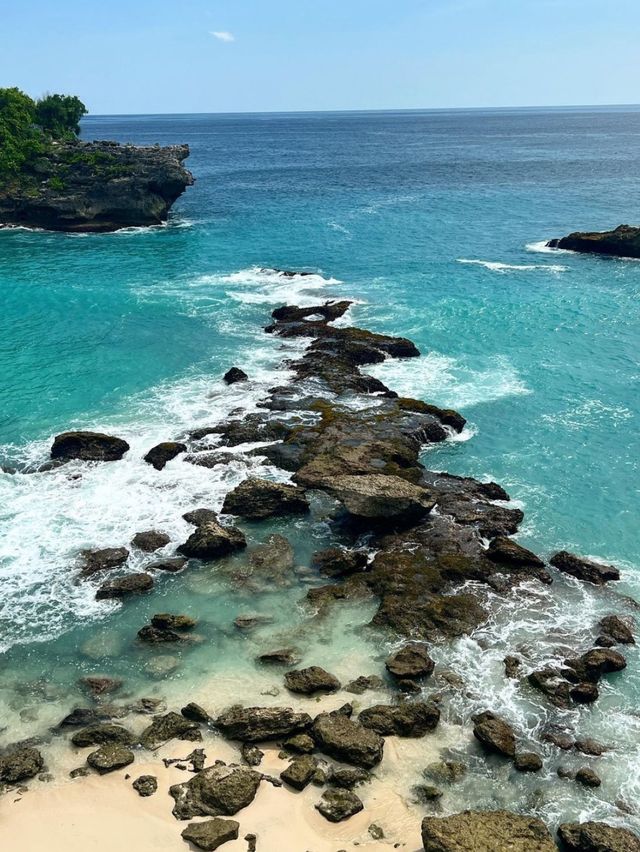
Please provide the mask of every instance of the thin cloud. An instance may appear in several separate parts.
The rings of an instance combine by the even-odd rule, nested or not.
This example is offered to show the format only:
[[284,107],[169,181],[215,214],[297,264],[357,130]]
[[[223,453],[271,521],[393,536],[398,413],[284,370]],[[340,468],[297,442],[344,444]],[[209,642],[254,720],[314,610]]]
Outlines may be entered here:
[[221,41],[229,43],[235,41],[235,36],[231,32],[225,31],[211,31],[210,34],[217,39]]

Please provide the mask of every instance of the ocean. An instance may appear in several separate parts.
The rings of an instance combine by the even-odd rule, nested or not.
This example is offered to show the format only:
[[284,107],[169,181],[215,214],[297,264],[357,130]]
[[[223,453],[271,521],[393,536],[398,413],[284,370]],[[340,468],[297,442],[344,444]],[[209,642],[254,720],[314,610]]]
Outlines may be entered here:
[[[44,728],[80,699],[76,680],[99,667],[129,678],[133,691],[167,692],[215,675],[228,696],[268,679],[252,662],[260,643],[295,636],[310,649],[322,647],[324,664],[358,674],[381,650],[363,628],[373,610],[348,606],[311,636],[296,602],[313,579],[301,572],[299,585],[275,590],[231,586],[224,572],[203,571],[163,578],[152,596],[126,605],[94,601],[92,588],[77,582],[76,560],[81,548],[126,545],[136,531],[160,527],[180,542],[189,532],[181,513],[200,504],[219,509],[224,493],[246,476],[246,462],[211,471],[175,460],[160,475],[140,460],[145,450],[194,426],[209,424],[239,405],[251,409],[278,379],[277,365],[299,346],[262,333],[273,306],[339,297],[356,299],[349,322],[414,340],[423,354],[419,360],[385,362],[370,371],[398,392],[462,411],[469,423],[460,437],[425,451],[423,462],[433,469],[492,479],[505,486],[526,517],[517,540],[545,556],[562,547],[619,565],[624,577],[615,592],[596,593],[561,580],[553,600],[546,590],[500,607],[485,633],[436,650],[473,685],[458,711],[466,715],[492,695],[492,703],[533,733],[548,719],[549,709],[520,698],[500,674],[502,656],[516,644],[537,643],[553,657],[563,631],[583,632],[620,598],[640,593],[640,487],[640,263],[545,250],[544,241],[580,229],[605,229],[633,221],[640,192],[640,108],[600,108],[228,115],[90,116],[82,121],[82,137],[145,144],[189,143],[195,183],[174,206],[168,226],[99,235],[65,235],[16,229],[0,231],[0,463],[11,469],[45,462],[52,436],[69,428],[101,429],[123,436],[133,447],[123,462],[83,470],[75,477],[65,468],[44,474],[0,473],[0,725],[13,740]],[[618,752],[601,759],[610,771],[599,792],[549,785],[549,800],[538,807],[551,821],[585,812],[638,824],[638,818],[616,812],[614,801],[637,799],[640,783],[631,770],[640,753],[640,678],[633,648],[627,672],[609,683],[596,711],[578,711],[594,734],[615,739]],[[154,665],[134,643],[135,631],[153,611],[197,611],[206,644]],[[484,804],[498,800],[526,808],[536,783],[522,777],[517,788],[503,779],[482,793],[470,779],[465,794]],[[238,638],[232,618],[246,610],[267,613],[275,622],[249,638]],[[299,565],[329,539],[321,521],[294,544]],[[252,381],[227,389],[220,378],[232,364],[244,368]],[[251,541],[280,528],[276,522],[250,529]],[[312,276],[282,277],[274,268],[313,272]]]

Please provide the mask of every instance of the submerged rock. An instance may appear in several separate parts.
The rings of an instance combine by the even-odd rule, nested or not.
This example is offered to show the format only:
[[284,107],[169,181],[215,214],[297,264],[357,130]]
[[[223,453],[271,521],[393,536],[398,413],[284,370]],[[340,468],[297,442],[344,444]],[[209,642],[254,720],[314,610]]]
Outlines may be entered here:
[[589,821],[582,823],[562,823],[558,829],[558,835],[562,844],[561,848],[567,852],[640,852],[640,838],[628,829],[613,826],[600,822]]
[[285,738],[309,728],[312,722],[311,717],[306,713],[296,712],[290,708],[276,707],[247,707],[235,706],[222,713],[215,721],[215,725],[225,737],[250,743],[260,742],[275,739]]
[[55,437],[51,450],[51,458],[56,459],[78,459],[86,461],[111,461],[120,460],[130,448],[127,442],[119,438],[95,432],[69,431]]
[[163,442],[153,447],[144,457],[145,461],[159,471],[163,469],[167,463],[182,453],[186,452],[187,446],[180,442],[171,441],[167,442]]
[[102,746],[97,750],[91,753],[87,757],[87,764],[97,771],[101,774],[105,774],[120,769],[133,763],[134,759],[134,754],[130,749],[116,743],[109,743]]
[[184,614],[159,613],[152,616],[151,622],[152,626],[161,630],[191,631],[197,624],[197,619]]
[[282,648],[260,654],[257,658],[258,662],[268,665],[282,665],[289,666],[296,665],[302,657],[297,648]]
[[344,687],[345,691],[349,692],[353,694],[360,695],[369,690],[380,690],[384,688],[385,684],[381,677],[374,675],[364,676],[362,675],[351,681]]
[[207,852],[212,852],[228,841],[237,839],[239,834],[239,823],[233,820],[225,820],[217,818],[202,822],[189,824],[181,833],[182,839]]
[[562,572],[596,585],[602,585],[610,581],[616,581],[620,579],[620,571],[613,566],[599,563],[579,557],[566,551],[560,551],[550,558],[550,564]]
[[304,513],[309,512],[309,505],[303,490],[293,485],[279,483],[252,477],[245,480],[225,497],[223,508],[223,513],[238,515],[246,518],[258,520],[274,516]]
[[367,554],[363,551],[351,551],[337,547],[331,547],[314,553],[311,559],[311,565],[322,575],[335,578],[347,576],[361,571],[366,567],[368,559]]
[[542,769],[543,763],[541,757],[537,754],[533,752],[522,752],[517,754],[514,760],[514,767],[517,771],[525,773],[532,772],[536,772]]
[[118,599],[133,595],[145,593],[151,590],[154,584],[153,578],[149,574],[143,573],[136,573],[123,576],[106,582],[101,585],[96,592],[96,600],[111,599]]
[[420,737],[435,729],[440,719],[440,712],[437,706],[431,702],[405,702],[397,705],[375,705],[362,711],[358,718],[360,724],[375,731],[383,736],[394,735],[405,737]]
[[154,717],[152,724],[143,731],[140,738],[141,745],[146,748],[152,750],[172,739],[191,741],[201,741],[202,736],[197,724],[178,713],[170,712],[162,716]]
[[557,852],[557,848],[543,822],[538,818],[516,814],[505,811],[465,811],[448,817],[424,817],[422,824],[422,840],[425,852]]
[[123,683],[122,679],[105,676],[95,676],[86,676],[79,679],[79,684],[87,690],[92,696],[97,697],[118,691],[122,687]]
[[249,556],[249,561],[253,574],[263,580],[282,581],[291,571],[294,565],[294,551],[289,541],[283,536],[277,533],[269,536],[264,542],[253,549]]
[[41,772],[44,766],[44,761],[40,751],[33,747],[26,746],[11,748],[0,757],[0,783],[13,784],[31,779]]
[[286,673],[284,679],[285,686],[292,692],[305,695],[312,695],[319,692],[326,693],[336,692],[341,686],[340,682],[336,677],[320,667],[316,666],[311,666],[304,669],[291,671]]
[[565,237],[550,240],[547,244],[548,247],[584,253],[597,254],[620,257],[640,258],[640,228],[627,225],[621,225],[613,230],[601,232],[574,232]]
[[371,730],[341,714],[322,714],[315,719],[310,733],[319,749],[329,756],[344,762],[370,770],[382,760],[384,741],[375,731]]
[[351,791],[347,789],[328,789],[323,793],[320,801],[316,806],[317,810],[329,821],[335,823],[345,820],[363,810],[364,806],[361,800]]
[[179,546],[178,551],[185,556],[205,560],[216,559],[230,554],[246,547],[246,540],[244,534],[234,526],[223,526],[217,522],[209,521],[198,526],[185,543]]
[[175,802],[173,813],[177,819],[187,819],[197,816],[218,816],[233,815],[253,801],[260,783],[262,776],[248,767],[218,763],[201,771],[184,783],[171,786],[169,792]]

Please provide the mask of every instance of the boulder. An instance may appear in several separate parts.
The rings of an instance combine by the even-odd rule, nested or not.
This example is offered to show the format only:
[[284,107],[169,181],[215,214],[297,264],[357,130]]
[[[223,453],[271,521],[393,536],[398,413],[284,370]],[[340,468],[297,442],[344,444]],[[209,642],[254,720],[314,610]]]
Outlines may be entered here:
[[244,708],[240,706],[235,706],[222,713],[215,721],[215,725],[226,738],[244,742],[253,743],[276,739],[285,738],[309,728],[312,722],[311,717],[306,713],[299,713],[290,708],[278,707],[254,707]]
[[130,749],[116,743],[109,743],[90,753],[87,757],[87,764],[101,774],[105,774],[120,769],[133,763],[134,759],[134,754]]
[[486,750],[512,758],[515,756],[516,744],[515,736],[512,727],[504,720],[489,711],[473,716],[474,726],[473,734]]
[[137,573],[127,575],[107,581],[100,586],[96,592],[96,600],[123,598],[132,595],[141,594],[149,591],[153,588],[154,582],[152,577],[146,573]]
[[583,739],[579,739],[575,741],[574,746],[575,750],[587,755],[594,756],[600,756],[608,750],[607,747],[592,738],[585,738]]
[[174,712],[170,712],[164,715],[154,717],[152,724],[143,731],[140,738],[141,745],[146,748],[152,750],[172,739],[176,739],[188,741],[201,741],[202,737],[198,725],[180,714]]
[[331,785],[350,790],[358,786],[371,780],[371,774],[364,769],[356,768],[334,768],[331,773],[329,779]]
[[91,746],[111,744],[115,743],[120,745],[129,746],[133,745],[135,741],[134,737],[127,729],[120,725],[109,723],[103,723],[89,726],[82,729],[74,734],[71,739],[72,743],[77,747],[82,748]]
[[544,562],[531,551],[521,546],[507,536],[498,536],[491,541],[487,550],[487,557],[505,569],[528,576],[534,577],[548,585],[552,582],[551,576],[544,566]]
[[198,624],[197,619],[187,615],[181,614],[160,613],[152,616],[151,622],[152,626],[161,630],[167,630],[188,631],[193,629]]
[[599,625],[604,634],[612,638],[616,643],[623,644],[635,644],[635,639],[631,628],[627,622],[615,615],[609,615],[600,620]]
[[199,508],[183,514],[183,519],[189,523],[197,527],[209,523],[216,523],[218,520],[218,514],[213,510],[205,508]]
[[175,643],[187,641],[187,637],[183,634],[171,629],[163,629],[157,628],[152,625],[145,625],[137,633],[138,639],[143,642],[150,644]]
[[280,778],[290,786],[297,790],[303,790],[311,781],[318,766],[317,760],[310,755],[303,755],[294,759],[280,774]]
[[566,551],[560,551],[550,558],[550,564],[562,572],[584,581],[597,585],[602,585],[610,581],[620,580],[620,571],[615,567],[579,557]]
[[340,822],[349,818],[364,809],[362,801],[352,791],[345,789],[328,789],[323,793],[320,801],[316,806],[317,810],[329,821],[335,823]]
[[279,665],[292,666],[297,664],[301,658],[300,652],[295,648],[282,648],[260,654],[257,658],[258,662],[267,665]]
[[588,682],[584,683],[580,683],[572,687],[569,691],[569,695],[574,702],[580,704],[585,704],[592,703],[597,700],[599,696],[599,692],[598,687],[593,683]]
[[350,719],[344,714],[321,714],[315,719],[310,733],[319,749],[324,753],[337,760],[367,769],[371,769],[381,761],[383,753],[384,740],[379,734]]
[[448,760],[441,760],[429,764],[424,771],[424,775],[442,784],[449,784],[454,783],[462,779],[467,774],[467,766],[463,762]]
[[344,690],[353,694],[360,695],[369,690],[379,690],[384,688],[385,684],[381,677],[374,675],[364,676],[362,675],[351,681],[344,687]]
[[239,834],[239,823],[233,820],[225,820],[217,818],[197,823],[190,823],[181,833],[182,839],[207,852],[212,852],[228,841],[237,839]]
[[248,380],[248,375],[241,369],[237,367],[232,367],[227,371],[223,377],[224,382],[229,385],[231,385],[239,382],[243,382]]
[[539,755],[533,752],[522,752],[517,754],[514,760],[514,767],[517,771],[525,773],[536,772],[542,769],[543,763]]
[[51,458],[56,459],[78,459],[86,461],[111,461],[120,460],[130,448],[127,442],[119,438],[96,432],[70,431],[61,434],[55,437],[51,450]]
[[414,678],[420,679],[428,677],[433,673],[435,666],[424,645],[416,642],[406,644],[389,656],[385,664],[387,671],[397,679]]
[[512,679],[518,679],[522,662],[517,656],[509,655],[504,658],[505,674],[506,677]]
[[561,848],[567,852],[640,852],[640,838],[628,829],[612,826],[605,823],[589,821],[582,823],[562,823],[558,829],[558,836],[561,842]]
[[252,477],[245,480],[232,491],[226,495],[222,511],[227,514],[231,514],[255,520],[276,516],[305,513],[309,511],[309,504],[303,490],[293,485],[279,483]]
[[44,761],[40,752],[35,748],[27,746],[9,747],[5,753],[0,756],[0,783],[7,784],[14,784],[28,780],[34,777],[44,769]]
[[164,571],[170,573],[175,573],[184,569],[189,561],[183,557],[169,557],[171,558],[161,559],[145,565],[145,570],[150,571],[154,570],[159,571]]
[[598,232],[573,232],[567,236],[551,240],[547,243],[547,247],[583,253],[620,257],[640,258],[640,228],[628,225],[621,225],[613,230]]
[[81,568],[81,575],[84,577],[90,576],[98,572],[113,569],[119,567],[125,563],[129,557],[129,550],[125,547],[110,547],[96,550],[85,550],[81,552],[82,567]]
[[189,819],[196,816],[220,816],[233,815],[253,801],[260,783],[262,776],[247,766],[229,765],[220,762],[203,770],[184,783],[171,786],[169,792],[175,802],[173,813],[177,819]]
[[244,534],[234,526],[223,526],[219,523],[210,521],[197,526],[196,530],[190,535],[186,542],[179,547],[178,551],[185,556],[205,560],[210,560],[222,557],[238,551],[246,547],[246,540]]
[[318,693],[329,693],[337,691],[341,686],[340,682],[336,677],[320,667],[316,666],[311,666],[304,669],[290,671],[285,674],[284,681],[286,688],[292,692],[304,695],[312,695]]
[[601,786],[601,779],[594,770],[589,767],[581,767],[575,774],[575,781],[586,787],[595,788]]
[[163,469],[167,463],[182,453],[186,452],[187,446],[180,442],[171,441],[167,442],[163,442],[153,447],[144,457],[145,461],[159,471]]
[[169,543],[171,539],[166,533],[154,530],[147,531],[136,533],[132,540],[132,545],[143,552],[153,552],[163,547]]
[[335,476],[325,486],[344,506],[348,513],[358,519],[381,522],[414,522],[425,516],[436,505],[431,493],[426,489],[393,475],[369,474],[365,475],[349,475]]
[[557,852],[557,848],[543,822],[539,818],[516,814],[505,811],[465,811],[446,817],[424,817],[422,824],[422,839],[424,852]]
[[362,711],[358,718],[359,723],[365,727],[371,729],[384,736],[391,735],[406,737],[420,737],[435,729],[440,719],[440,712],[437,706],[432,702],[417,702],[405,702],[395,705],[375,705]]
[[335,578],[344,577],[365,570],[368,559],[365,551],[352,551],[337,547],[331,547],[314,553],[311,559],[311,566],[324,576]]
[[568,668],[566,675],[575,681],[584,681],[596,683],[606,674],[617,672],[623,670],[627,664],[623,655],[611,648],[595,648],[576,658],[569,659],[565,661]]
[[148,797],[154,794],[157,790],[158,785],[156,777],[151,775],[141,775],[132,784],[133,787],[138,793],[140,797]]
[[188,704],[181,708],[181,715],[189,720],[199,724],[205,724],[207,725],[212,722],[211,716],[198,704],[194,702],[189,702]]

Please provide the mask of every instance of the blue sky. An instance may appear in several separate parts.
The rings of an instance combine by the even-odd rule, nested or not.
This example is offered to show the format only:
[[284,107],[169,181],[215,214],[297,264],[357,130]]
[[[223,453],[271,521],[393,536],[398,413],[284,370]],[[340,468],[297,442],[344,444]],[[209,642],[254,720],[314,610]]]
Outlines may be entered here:
[[640,2],[634,0],[440,0],[152,0],[25,0],[4,4],[0,34],[0,86],[16,85],[35,96],[47,91],[77,93],[94,113],[216,112],[640,103]]

